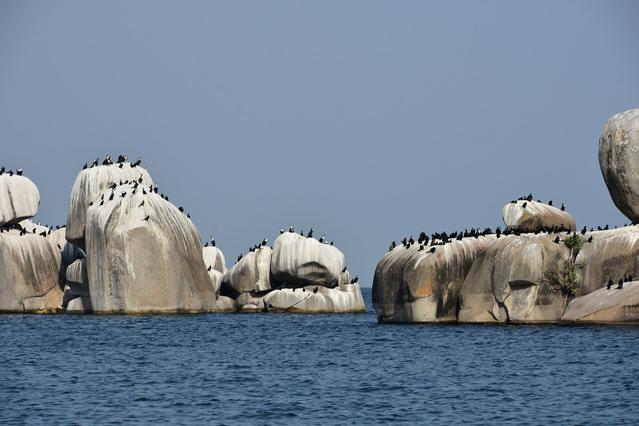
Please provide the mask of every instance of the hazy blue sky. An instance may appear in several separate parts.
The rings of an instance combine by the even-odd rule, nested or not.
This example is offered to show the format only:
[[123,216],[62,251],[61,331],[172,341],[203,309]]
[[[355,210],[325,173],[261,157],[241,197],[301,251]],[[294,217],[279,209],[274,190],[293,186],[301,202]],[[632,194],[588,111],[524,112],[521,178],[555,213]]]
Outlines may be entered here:
[[326,234],[345,254],[349,268],[369,286],[376,263],[392,240],[410,234],[501,224],[501,206],[512,198],[532,191],[536,197],[564,202],[579,224],[624,223],[609,197],[597,163],[597,138],[609,115],[639,106],[639,2],[627,1],[315,1],[174,1],[4,1],[0,2],[0,164],[24,168],[41,190],[40,221],[64,224],[70,189],[80,166],[99,155],[125,153],[135,160],[139,154],[163,192],[190,212],[203,237],[213,232],[231,265],[237,255],[267,235],[271,240],[288,224]]

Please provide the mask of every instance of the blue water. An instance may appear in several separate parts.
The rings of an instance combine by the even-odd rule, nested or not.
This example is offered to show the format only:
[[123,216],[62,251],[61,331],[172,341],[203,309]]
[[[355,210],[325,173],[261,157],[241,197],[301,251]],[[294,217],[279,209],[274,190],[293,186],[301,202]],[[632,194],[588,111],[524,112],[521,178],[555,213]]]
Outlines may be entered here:
[[553,424],[639,424],[639,327],[624,326],[423,326],[377,325],[373,312],[359,315],[309,316],[277,314],[222,314],[179,316],[72,316],[0,315],[0,424],[284,424],[462,424],[548,425]]

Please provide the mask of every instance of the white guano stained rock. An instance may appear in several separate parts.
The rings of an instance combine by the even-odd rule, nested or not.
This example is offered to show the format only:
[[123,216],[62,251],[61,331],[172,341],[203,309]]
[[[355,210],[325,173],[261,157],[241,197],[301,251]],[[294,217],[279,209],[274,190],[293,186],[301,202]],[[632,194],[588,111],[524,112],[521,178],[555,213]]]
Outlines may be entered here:
[[339,276],[345,264],[344,254],[335,247],[328,244],[320,243],[317,239],[305,237],[293,232],[284,232],[274,241],[273,254],[271,260],[271,272],[274,280],[292,286],[319,285],[333,287],[338,284]]
[[0,177],[0,226],[15,224],[24,219],[30,218],[36,215],[40,201],[40,194],[35,184],[27,177],[14,175],[2,174]]
[[270,267],[271,263],[272,249],[266,245],[256,250],[245,255],[232,267],[225,274],[224,281],[230,285],[236,292],[240,293],[254,291],[264,291],[271,288],[271,274]]
[[140,186],[146,187],[147,191],[152,184],[153,186],[153,180],[145,169],[141,167],[131,167],[129,163],[123,163],[121,169],[118,164],[92,167],[81,171],[76,178],[71,192],[67,222],[66,237],[68,241],[83,247],[84,243],[86,214],[88,207],[91,202],[99,202],[100,196],[105,193],[109,184],[142,179]]
[[14,229],[0,233],[0,250],[2,254],[0,258],[0,312],[55,312],[62,298],[62,289],[59,284],[60,251],[45,237],[35,234],[20,235],[20,230]]
[[575,298],[569,303],[563,316],[561,321],[568,322],[616,323],[627,322],[639,323],[639,281],[625,282],[622,289],[618,289],[616,283],[610,290],[605,287],[600,288],[584,296]]
[[242,312],[258,312],[265,311],[310,314],[361,313],[367,310],[358,284],[346,284],[335,288],[328,288],[320,285],[297,288],[286,288],[274,290],[261,297],[252,296],[246,293],[236,300]]
[[223,274],[227,271],[224,254],[218,247],[207,246],[203,248],[203,256],[204,262],[207,267],[211,266],[215,270],[219,271]]
[[570,250],[562,243],[554,243],[555,234],[547,234],[523,234],[519,236],[502,236],[485,249],[474,262],[460,290],[460,308],[458,322],[498,322],[531,323],[556,322],[560,319],[566,305],[566,296],[558,289],[553,289],[545,276],[546,271],[561,271],[566,261],[570,261]]
[[372,294],[373,303],[379,322],[421,323],[440,322],[452,322],[456,320],[457,303],[461,286],[475,260],[495,239],[495,234],[477,237],[468,237],[450,242],[444,245],[434,245],[435,253],[430,253],[431,246],[426,246],[421,252],[417,243],[407,248],[401,245],[386,253],[378,263],[374,275]]
[[639,109],[633,109],[615,115],[608,120],[600,136],[598,154],[600,168],[605,182],[615,206],[627,217],[635,223],[639,221],[639,167],[636,167],[639,163]]
[[518,200],[514,203],[509,203],[504,206],[502,210],[502,215],[504,222],[508,228],[523,231],[534,231],[541,228],[562,227],[566,229],[575,230],[576,226],[575,220],[567,212],[553,206],[543,203],[535,201]]
[[139,185],[134,195],[132,184],[116,187],[114,200],[105,202],[103,206],[95,204],[87,209],[86,228],[87,265],[91,302],[94,312],[105,313],[134,313],[211,312],[215,309],[216,295],[203,260],[200,236],[192,222],[174,206],[154,193],[143,194]]

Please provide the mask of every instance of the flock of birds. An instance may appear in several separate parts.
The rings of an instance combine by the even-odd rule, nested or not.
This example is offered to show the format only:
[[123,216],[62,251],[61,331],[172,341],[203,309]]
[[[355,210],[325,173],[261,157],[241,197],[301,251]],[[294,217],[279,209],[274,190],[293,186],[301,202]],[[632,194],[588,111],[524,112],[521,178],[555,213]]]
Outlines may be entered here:
[[[563,225],[559,226],[542,226],[538,227],[534,230],[522,231],[522,230],[506,228],[502,231],[501,227],[497,227],[494,231],[490,228],[478,229],[472,228],[469,232],[467,228],[463,231],[455,231],[450,233],[442,232],[437,232],[433,233],[429,236],[424,231],[420,233],[416,242],[412,235],[408,238],[404,237],[401,241],[401,245],[405,248],[408,249],[415,244],[419,244],[418,251],[426,250],[430,253],[434,253],[438,246],[442,246],[455,241],[460,241],[466,238],[477,238],[494,234],[498,238],[511,235],[518,236],[525,234],[533,234],[537,235],[542,233],[551,234],[565,233],[569,236],[574,236],[578,233],[572,230],[568,227]],[[523,196],[510,202],[524,201],[523,208],[526,208],[526,203],[533,200],[532,193],[527,196]],[[589,229],[585,226],[581,229],[580,233],[585,236],[587,232],[595,232],[594,226]],[[597,226],[597,231],[605,231],[611,229],[607,223],[605,226]],[[391,241],[388,250],[389,253],[398,246],[395,241]],[[564,242],[558,234],[553,241],[557,244]],[[591,234],[585,242],[589,243],[593,242],[593,237]],[[560,210],[565,211],[565,206],[562,202]],[[545,204],[552,206],[552,200]],[[625,222],[624,227],[629,225]],[[614,230],[618,227],[614,225]]]
[[[623,278],[621,278],[618,280],[616,289],[622,289],[624,283],[633,281],[633,279],[632,275],[628,275],[624,274]],[[613,277],[610,277],[607,283],[606,287],[609,291],[610,290],[614,284],[612,278]]]
[[[514,200],[511,201],[511,204],[516,204],[518,200],[519,201],[524,201],[523,205],[522,203],[522,208],[526,209],[528,201],[529,202],[533,202],[533,198],[532,193],[529,193],[528,196],[522,196]],[[565,207],[564,203],[561,203],[560,211],[565,211]],[[553,201],[549,200],[546,204],[552,207],[553,205]],[[544,203],[541,200],[537,199],[536,201],[540,203]]]
[[[2,175],[6,173],[10,176],[12,176],[14,175],[14,171],[12,170],[6,170],[5,166],[1,166],[3,167],[0,167],[0,175]],[[23,174],[23,169],[21,168],[17,168],[15,172],[16,175],[18,176],[22,176]]]
[[[115,164],[117,164],[119,168],[123,168],[127,160],[127,155],[120,154]],[[91,163],[90,167],[86,162],[83,167],[83,170],[90,168],[97,167],[100,163],[100,158],[98,157]],[[102,163],[102,165],[113,165],[114,163],[112,158],[108,153]],[[134,168],[140,165],[142,161],[140,156],[135,163],[130,163],[130,167]]]

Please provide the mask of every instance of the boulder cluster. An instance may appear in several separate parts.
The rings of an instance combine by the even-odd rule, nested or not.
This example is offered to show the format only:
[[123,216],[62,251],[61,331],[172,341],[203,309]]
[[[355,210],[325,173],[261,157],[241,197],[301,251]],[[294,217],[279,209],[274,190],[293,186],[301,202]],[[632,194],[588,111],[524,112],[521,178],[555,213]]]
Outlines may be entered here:
[[464,232],[455,232],[456,239],[445,233],[434,233],[430,239],[423,232],[418,240],[404,239],[401,245],[393,244],[376,266],[373,285],[373,303],[379,322],[413,322],[420,323],[443,322],[476,323],[546,323],[583,321],[604,322],[639,322],[638,284],[630,277],[639,275],[639,192],[639,108],[613,116],[605,126],[599,142],[599,160],[602,173],[614,203],[632,223],[612,230],[608,225],[581,229],[578,233],[575,221],[565,210],[532,198],[532,194],[512,201],[504,206],[502,213],[505,229]]
[[66,225],[56,229],[31,222],[39,207],[39,192],[31,180],[19,173],[0,173],[0,245],[3,255],[0,260],[0,312],[69,313],[189,313],[243,311],[303,312],[307,313],[362,312],[365,306],[357,283],[344,282],[344,256],[337,248],[306,237],[282,235],[276,241],[273,249],[264,245],[243,258],[228,271],[223,253],[215,244],[202,246],[201,238],[188,213],[172,204],[167,196],[159,192],[150,175],[141,165],[141,160],[130,164],[122,154],[115,162],[108,155],[101,164],[97,159],[89,167],[87,163],[78,175],[72,188]]

